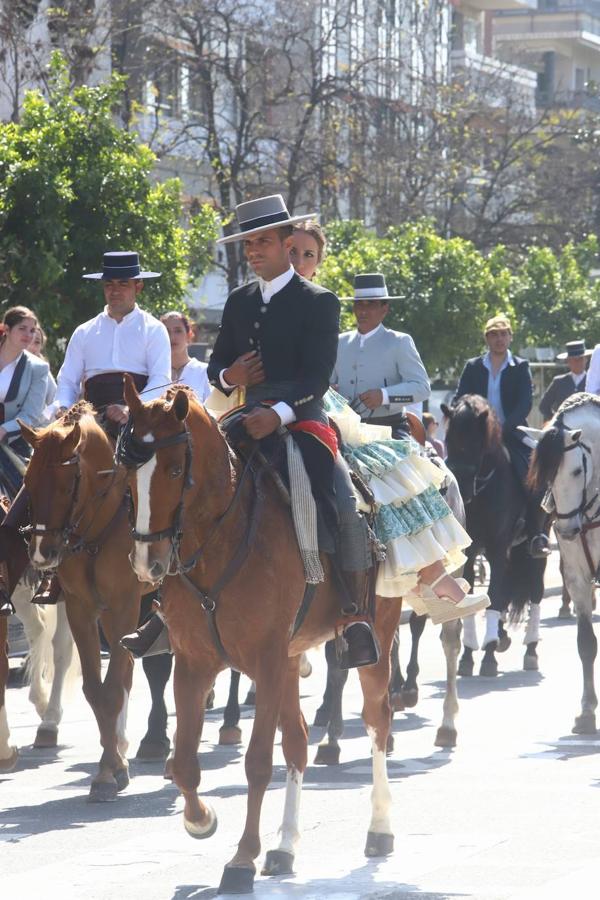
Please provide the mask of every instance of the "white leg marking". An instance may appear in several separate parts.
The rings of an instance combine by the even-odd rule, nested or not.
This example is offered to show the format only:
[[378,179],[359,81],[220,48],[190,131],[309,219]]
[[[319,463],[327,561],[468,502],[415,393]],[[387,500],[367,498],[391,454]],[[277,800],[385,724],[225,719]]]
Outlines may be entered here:
[[129,694],[124,688],[123,695],[123,704],[117,719],[116,728],[118,750],[125,759],[128,747],[128,742],[126,734],[127,718],[128,710]]
[[299,826],[299,815],[303,778],[303,774],[291,766],[287,771],[283,819],[279,830],[280,840],[278,849],[294,855],[296,845],[300,837]]
[[475,651],[479,649],[479,645],[477,637],[476,622],[476,617],[475,614],[468,616],[463,618],[463,642],[464,646]]
[[376,731],[368,726],[367,731],[371,739],[372,750],[373,787],[371,796],[372,814],[368,831],[379,834],[393,834],[390,819],[390,813],[392,802],[387,773],[387,761],[385,749],[381,750],[377,748]]
[[485,609],[486,631],[482,646],[484,649],[490,642],[498,640],[498,626],[500,618],[500,613],[495,610]]
[[540,617],[541,613],[540,604],[535,604],[531,603],[530,605],[527,626],[523,643],[526,645],[540,640]]

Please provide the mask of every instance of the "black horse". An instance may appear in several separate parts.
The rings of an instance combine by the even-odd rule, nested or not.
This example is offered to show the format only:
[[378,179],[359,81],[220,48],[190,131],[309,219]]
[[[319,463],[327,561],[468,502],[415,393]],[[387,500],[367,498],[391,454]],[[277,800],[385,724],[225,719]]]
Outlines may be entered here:
[[[449,420],[446,438],[447,456],[446,463],[457,479],[466,510],[466,529],[472,540],[464,573],[465,578],[473,585],[475,559],[482,552],[490,564],[490,610],[503,615],[510,607],[511,621],[519,621],[529,602],[535,614],[529,621],[539,622],[539,604],[543,596],[545,560],[533,558],[529,555],[525,529],[526,509],[526,495],[503,442],[500,422],[484,397],[476,395],[464,395],[453,409],[443,406],[442,410]],[[495,654],[504,647],[496,639],[485,644],[480,675],[496,675],[498,670]],[[524,663],[526,669],[537,669],[537,635],[534,627],[531,640],[526,636],[527,646]],[[473,671],[472,651],[466,646],[459,665],[459,674],[470,675]]]

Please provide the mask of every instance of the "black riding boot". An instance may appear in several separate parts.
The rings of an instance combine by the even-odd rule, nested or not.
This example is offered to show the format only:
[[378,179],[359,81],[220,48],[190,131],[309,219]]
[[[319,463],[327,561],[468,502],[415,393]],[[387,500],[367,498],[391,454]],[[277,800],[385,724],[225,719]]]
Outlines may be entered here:
[[161,613],[154,613],[134,632],[124,636],[120,640],[121,646],[130,651],[134,657],[139,658],[171,652],[168,630]]
[[[344,627],[343,638],[347,646],[342,653],[339,662],[340,668],[344,669],[372,665],[378,663],[380,652],[379,643],[371,625],[365,617],[357,621],[353,621]],[[367,573],[363,571],[341,571],[348,597],[350,609],[359,611],[364,608],[365,590]]]

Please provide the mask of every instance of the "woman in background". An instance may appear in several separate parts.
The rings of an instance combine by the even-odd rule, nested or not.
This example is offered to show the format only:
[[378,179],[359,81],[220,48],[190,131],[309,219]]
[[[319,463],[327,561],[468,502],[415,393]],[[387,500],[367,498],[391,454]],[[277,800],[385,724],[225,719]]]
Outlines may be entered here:
[[177,311],[171,311],[161,316],[160,320],[168,330],[171,346],[171,376],[173,383],[183,384],[193,389],[200,402],[204,402],[210,391],[210,386],[207,376],[207,364],[189,356],[188,348],[193,339],[193,332],[189,320],[185,314]]

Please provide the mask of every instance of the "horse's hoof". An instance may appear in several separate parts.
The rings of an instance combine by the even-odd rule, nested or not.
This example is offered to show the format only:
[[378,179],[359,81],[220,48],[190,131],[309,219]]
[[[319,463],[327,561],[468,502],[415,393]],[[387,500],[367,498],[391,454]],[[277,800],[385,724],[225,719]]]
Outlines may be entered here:
[[328,710],[323,707],[319,707],[316,712],[314,722],[314,727],[326,727],[329,723],[330,714]]
[[369,831],[367,835],[367,839],[364,852],[366,857],[378,857],[390,855],[394,849],[394,836],[389,834],[377,833]]
[[532,654],[526,652],[524,656],[523,667],[524,671],[539,671],[539,662],[538,657],[536,653]]
[[312,673],[313,669],[312,665],[304,652],[301,656],[299,667],[299,674],[301,678],[308,678]]
[[242,743],[242,734],[241,729],[237,726],[222,726],[219,730],[219,745],[238,745]]
[[418,702],[418,688],[412,688],[410,689],[403,689],[402,692],[403,701],[406,708],[412,708],[416,706]]
[[154,741],[142,739],[135,757],[136,761],[147,762],[164,761],[168,756],[170,751],[170,742],[168,738]]
[[574,725],[572,729],[572,733],[577,734],[583,734],[590,735],[596,733],[596,719],[594,713],[588,713],[576,717]]
[[117,791],[120,792],[129,786],[130,781],[128,768],[124,767],[115,771],[113,774],[117,785]]
[[204,803],[209,815],[209,820],[206,824],[197,823],[187,820],[184,814],[184,827],[187,833],[195,839],[206,839],[211,837],[216,832],[218,825],[218,820],[215,812],[210,804]]
[[471,651],[467,656],[466,651],[461,658],[458,665],[457,672],[458,676],[468,677],[473,676],[474,670],[474,661]]
[[437,732],[434,746],[442,748],[452,748],[456,747],[457,741],[457,733],[456,729],[441,725]]
[[0,759],[0,773],[6,773],[12,771],[15,767],[17,763],[19,754],[17,747],[10,748],[10,755],[4,759]]
[[494,655],[484,656],[481,663],[479,674],[484,677],[494,677],[498,675],[498,665]]
[[112,782],[92,782],[88,798],[88,802],[93,803],[98,803],[111,802],[117,800],[118,790],[116,779]]
[[320,744],[317,751],[314,762],[315,765],[338,765],[340,760],[340,749],[339,745],[333,744]]
[[386,743],[386,755],[391,755],[394,750],[394,738],[392,733],[390,732],[388,735]]
[[172,781],[174,780],[173,767],[173,758],[169,757],[166,761],[163,774],[163,777],[165,780]]
[[499,636],[496,649],[497,653],[502,653],[507,651],[511,645],[512,641],[509,635],[505,633]]
[[211,710],[214,708],[215,698],[215,693],[214,688],[209,691],[206,699],[205,708],[207,710]]
[[265,876],[272,876],[289,875],[294,874],[294,855],[282,850],[271,850],[267,852],[261,874]]
[[256,703],[256,694],[254,689],[250,689],[247,694],[243,705],[255,707]]
[[36,737],[32,747],[36,749],[55,748],[57,745],[57,728],[54,728],[46,726],[39,726],[37,730]]
[[558,618],[563,619],[573,619],[574,617],[573,613],[568,605],[564,605],[559,608],[558,614]]
[[218,894],[241,894],[253,892],[253,888],[255,872],[254,868],[245,867],[225,866],[218,890]]
[[400,692],[393,692],[390,697],[390,704],[393,712],[400,712],[405,710],[405,704],[403,694]]

